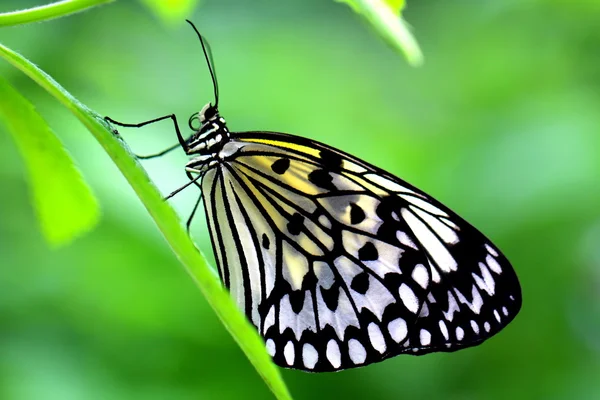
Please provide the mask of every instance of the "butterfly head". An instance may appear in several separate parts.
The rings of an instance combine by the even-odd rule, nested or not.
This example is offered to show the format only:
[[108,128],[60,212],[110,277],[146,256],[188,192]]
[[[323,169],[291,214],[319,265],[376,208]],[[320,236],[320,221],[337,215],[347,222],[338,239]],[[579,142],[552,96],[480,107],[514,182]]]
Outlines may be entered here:
[[192,115],[189,121],[189,126],[194,132],[187,142],[186,154],[194,156],[187,165],[187,169],[194,172],[200,172],[212,162],[218,160],[218,153],[229,140],[230,134],[225,121],[220,115],[216,106],[210,103],[203,107],[201,111]]
[[198,116],[200,123],[204,124],[209,121],[216,119],[219,117],[219,113],[217,107],[212,105],[211,103],[207,103],[198,114]]

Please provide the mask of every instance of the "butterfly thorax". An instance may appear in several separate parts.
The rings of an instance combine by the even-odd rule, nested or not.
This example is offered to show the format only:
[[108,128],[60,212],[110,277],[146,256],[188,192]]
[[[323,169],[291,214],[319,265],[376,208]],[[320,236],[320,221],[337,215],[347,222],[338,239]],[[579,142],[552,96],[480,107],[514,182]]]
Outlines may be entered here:
[[186,153],[193,157],[186,165],[186,170],[191,172],[202,173],[209,167],[220,161],[219,157],[219,153],[223,147],[230,139],[230,133],[226,125],[226,121],[221,117],[216,108],[208,104],[200,113],[193,115],[190,119],[190,128],[192,120],[196,119],[200,121],[201,125],[187,141]]

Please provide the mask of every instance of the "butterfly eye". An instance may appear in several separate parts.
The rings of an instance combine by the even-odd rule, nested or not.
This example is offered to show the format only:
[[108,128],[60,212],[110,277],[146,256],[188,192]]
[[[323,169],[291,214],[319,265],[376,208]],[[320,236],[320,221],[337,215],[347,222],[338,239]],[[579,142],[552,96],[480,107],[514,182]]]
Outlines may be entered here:
[[210,103],[201,111],[200,116],[201,122],[205,122],[212,119],[216,116],[217,112],[217,111],[216,107],[213,107]]

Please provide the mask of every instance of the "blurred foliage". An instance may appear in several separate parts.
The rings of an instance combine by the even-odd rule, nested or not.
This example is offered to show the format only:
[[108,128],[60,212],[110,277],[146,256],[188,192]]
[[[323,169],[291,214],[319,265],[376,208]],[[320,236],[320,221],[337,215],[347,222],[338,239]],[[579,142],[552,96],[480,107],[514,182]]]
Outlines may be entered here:
[[148,8],[159,16],[162,17],[165,22],[169,24],[179,24],[189,16],[197,6],[200,0],[140,0],[149,7]]
[[[279,3],[224,0],[204,3],[190,17],[211,41],[221,86],[221,110],[233,130],[265,129],[294,133],[329,143],[395,173],[441,200],[486,233],[513,262],[523,285],[524,305],[520,315],[505,331],[481,346],[455,353],[397,357],[374,366],[332,374],[309,374],[285,370],[283,374],[295,398],[526,399],[595,399],[600,397],[600,252],[600,69],[598,21],[600,10],[596,1],[532,0],[497,2],[410,2],[404,13],[416,30],[428,62],[420,69],[411,68],[386,45],[356,23],[356,18],[337,4],[315,0]],[[112,399],[267,398],[271,395],[183,270],[114,165],[80,124],[23,74],[0,62],[0,73],[33,103],[61,138],[101,199],[104,217],[98,229],[64,249],[49,251],[38,231],[29,198],[25,167],[10,136],[0,127],[0,341],[0,399]],[[123,121],[139,121],[176,111],[182,120],[211,100],[212,90],[197,41],[184,24],[168,30],[139,3],[122,1],[62,20],[0,30],[0,41],[30,58],[93,109]],[[176,143],[172,128],[167,124],[122,132],[132,149],[143,155]],[[181,153],[145,163],[149,172],[165,193],[186,181]],[[203,253],[212,254],[203,216],[196,218],[193,233]],[[192,189],[172,202],[185,218],[197,195]],[[9,0],[1,3],[0,11],[17,9],[40,2]]]

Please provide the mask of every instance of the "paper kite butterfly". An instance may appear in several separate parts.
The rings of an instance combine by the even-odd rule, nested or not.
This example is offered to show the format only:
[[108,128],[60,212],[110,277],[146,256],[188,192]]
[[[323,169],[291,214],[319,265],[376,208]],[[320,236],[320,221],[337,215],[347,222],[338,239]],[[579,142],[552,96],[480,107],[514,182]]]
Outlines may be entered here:
[[279,366],[315,372],[334,371],[370,364],[401,354],[421,355],[432,352],[450,352],[479,344],[497,333],[514,319],[521,306],[521,289],[516,275],[509,262],[485,236],[441,203],[395,176],[353,156],[321,143],[292,135],[270,132],[230,132],[218,111],[218,88],[210,49],[194,25],[188,21],[198,34],[214,85],[215,105],[209,104],[190,118],[189,125],[194,132],[187,140],[181,135],[175,115],[171,115],[138,124],[125,124],[106,118],[117,125],[138,127],[161,120],[172,119],[180,143],[160,153],[142,158],[151,158],[180,147],[191,157],[185,168],[190,181],[166,198],[193,184],[201,188],[201,195],[187,223],[188,227],[202,197],[221,280],[239,307],[264,338],[267,351]]

